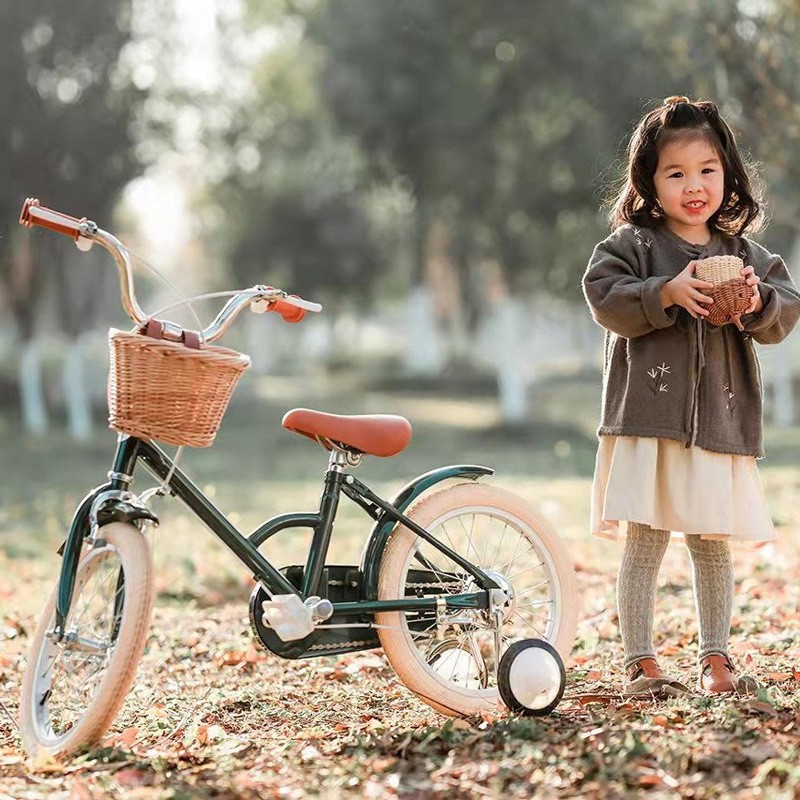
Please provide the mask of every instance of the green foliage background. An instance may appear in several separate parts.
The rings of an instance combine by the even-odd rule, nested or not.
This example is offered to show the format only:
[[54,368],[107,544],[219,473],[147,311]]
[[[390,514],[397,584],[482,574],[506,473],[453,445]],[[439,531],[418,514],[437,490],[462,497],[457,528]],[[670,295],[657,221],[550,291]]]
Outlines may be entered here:
[[741,134],[741,141],[768,181],[774,220],[766,244],[784,250],[797,234],[800,127],[798,32],[800,9],[794,0],[637,3],[633,0],[564,0],[479,2],[472,0],[248,0],[216,6],[216,65],[221,79],[212,87],[177,78],[182,30],[186,25],[176,4],[121,0],[97,8],[93,3],[40,3],[2,10],[0,113],[5,122],[0,140],[0,284],[23,339],[35,335],[34,307],[43,291],[16,237],[16,211],[26,193],[38,191],[54,206],[106,220],[129,180],[191,151],[193,208],[204,222],[205,247],[221,263],[216,282],[270,282],[320,296],[379,301],[394,299],[422,278],[434,227],[446,231],[447,255],[457,269],[460,292],[473,324],[479,317],[489,264],[513,290],[579,299],[578,279],[592,246],[607,230],[601,206],[619,175],[625,138],[641,112],[671,93],[715,99]]

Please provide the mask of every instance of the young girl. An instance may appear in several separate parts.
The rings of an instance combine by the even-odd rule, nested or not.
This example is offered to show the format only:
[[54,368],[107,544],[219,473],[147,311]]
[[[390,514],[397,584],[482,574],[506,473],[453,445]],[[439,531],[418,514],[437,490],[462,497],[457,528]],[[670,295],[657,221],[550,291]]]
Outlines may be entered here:
[[[682,533],[690,554],[699,632],[699,690],[711,693],[745,691],[727,652],[734,592],[729,540],[764,542],[776,539],[755,462],[762,453],[762,389],[755,345],[781,342],[800,317],[800,296],[781,258],[742,235],[758,229],[761,210],[733,134],[713,103],[672,96],[641,119],[629,143],[627,177],[611,213],[612,234],[595,247],[584,278],[584,291],[594,319],[606,330],[601,424],[592,499],[592,534],[610,539],[627,534],[616,590],[628,682],[626,694],[686,692],[686,688],[663,672],[656,661],[652,635],[658,570],[673,531]],[[753,294],[748,310],[732,323],[717,328],[704,321],[713,300],[706,293],[713,285],[693,277],[697,260],[716,255],[738,255],[746,266],[741,272]]]

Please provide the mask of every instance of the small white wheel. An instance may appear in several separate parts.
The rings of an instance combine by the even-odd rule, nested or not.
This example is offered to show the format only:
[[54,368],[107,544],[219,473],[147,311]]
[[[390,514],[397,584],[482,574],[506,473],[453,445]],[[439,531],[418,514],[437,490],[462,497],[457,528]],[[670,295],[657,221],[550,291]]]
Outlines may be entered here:
[[524,715],[541,716],[548,714],[557,706],[562,697],[566,683],[566,677],[564,665],[557,651],[547,642],[537,639],[526,639],[514,643],[506,651],[499,662],[498,687],[503,700],[510,710]]
[[131,685],[147,638],[153,595],[151,558],[147,541],[141,532],[131,524],[113,523],[100,529],[99,537],[107,544],[87,551],[79,561],[71,606],[65,625],[65,636],[58,642],[53,635],[57,586],[49,599],[34,635],[24,678],[20,710],[21,728],[25,748],[32,757],[42,753],[53,755],[70,752],[97,741],[111,724]]

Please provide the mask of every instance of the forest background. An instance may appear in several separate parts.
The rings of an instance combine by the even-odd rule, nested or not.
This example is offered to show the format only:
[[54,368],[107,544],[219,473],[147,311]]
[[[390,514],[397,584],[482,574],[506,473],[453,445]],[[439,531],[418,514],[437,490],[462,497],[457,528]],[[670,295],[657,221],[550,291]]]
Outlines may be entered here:
[[[786,577],[799,569],[800,335],[761,351],[766,387],[766,457],[761,471],[780,542],[753,555],[736,553],[737,595],[733,651],[768,687],[756,700],[712,705],[700,699],[643,707],[603,701],[622,681],[613,589],[619,550],[585,535],[599,409],[602,332],[588,317],[579,282],[592,248],[608,231],[604,201],[621,175],[625,140],[642,112],[674,93],[716,100],[764,180],[771,222],[759,239],[800,275],[800,4],[795,0],[602,0],[110,0],[0,4],[0,652],[0,795],[18,798],[166,797],[362,796],[383,797],[566,796],[797,797],[800,588]],[[61,772],[32,772],[21,753],[15,719],[28,635],[60,564],[54,554],[77,502],[109,469],[114,437],[106,428],[107,329],[129,325],[120,307],[116,272],[105,251],[78,252],[65,237],[18,226],[19,209],[27,196],[113,232],[136,253],[138,294],[150,312],[179,298],[147,265],[155,267],[182,296],[267,283],[323,303],[324,311],[290,327],[273,316],[243,315],[223,342],[251,354],[254,366],[240,383],[213,450],[185,453],[182,465],[237,525],[250,530],[268,515],[314,506],[325,459],[320,449],[280,429],[281,414],[295,404],[341,413],[405,413],[415,426],[411,447],[397,458],[367,461],[363,476],[389,497],[413,475],[444,463],[488,463],[501,483],[522,493],[552,520],[575,556],[583,611],[569,674],[568,695],[596,692],[599,704],[564,703],[559,714],[542,722],[477,720],[448,723],[410,696],[373,653],[342,660],[285,663],[254,649],[247,625],[248,575],[175,504],[159,506],[164,522],[154,540],[158,592],[153,632],[134,693],[105,747]],[[655,632],[686,680],[691,680],[696,633],[685,553],[668,555]],[[344,563],[357,563],[364,524],[345,514],[333,552]],[[206,321],[217,311],[213,303],[197,307]],[[192,315],[177,311],[173,319],[192,326]]]
[[[102,373],[86,375],[89,363],[102,368],[105,324],[120,321],[114,273],[100,255],[84,256],[45,234],[30,235],[15,223],[23,198],[34,193],[45,205],[95,220],[168,276],[184,295],[258,283],[278,285],[326,304],[325,315],[291,334],[253,319],[251,348],[259,371],[307,372],[352,364],[395,376],[483,375],[498,385],[502,419],[520,423],[530,414],[530,386],[553,369],[597,369],[600,335],[582,311],[579,278],[593,246],[608,231],[602,204],[619,178],[625,138],[641,112],[671,93],[716,99],[765,179],[772,221],[762,241],[797,265],[800,126],[797,79],[798,5],[792,0],[661,2],[656,10],[628,0],[547,2],[367,2],[363,0],[169,3],[127,0],[105,4],[40,2],[27,9],[3,9],[0,165],[0,404],[20,407],[25,429],[45,431],[53,415],[65,417],[74,436],[85,439],[103,410]],[[150,311],[177,298],[144,267],[138,277]],[[780,421],[794,419],[787,365],[777,386]]]

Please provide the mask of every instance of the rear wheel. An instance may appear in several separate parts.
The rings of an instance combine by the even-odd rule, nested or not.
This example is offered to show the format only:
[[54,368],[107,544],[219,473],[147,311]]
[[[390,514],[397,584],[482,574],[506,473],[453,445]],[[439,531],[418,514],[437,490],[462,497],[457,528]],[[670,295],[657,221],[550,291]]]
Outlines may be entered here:
[[[418,503],[408,516],[452,550],[490,574],[510,598],[503,609],[499,634],[494,616],[481,609],[451,609],[434,612],[383,612],[375,615],[382,646],[394,670],[409,689],[434,708],[451,715],[470,715],[499,707],[498,667],[503,654],[514,640],[537,638],[551,643],[565,659],[571,651],[577,623],[578,601],[575,577],[570,558],[553,527],[518,496],[496,487],[477,484],[462,484],[444,490]],[[379,575],[378,596],[380,600],[451,595],[479,591],[473,576],[405,526],[397,525],[383,556]]]
[[57,585],[48,601],[34,636],[24,677],[21,704],[21,729],[26,749],[30,755],[66,753],[96,742],[110,726],[130,687],[147,638],[152,604],[152,566],[148,544],[141,532],[131,524],[113,523],[100,529],[98,537],[105,545],[88,549],[79,562],[71,606],[65,625],[65,636],[59,641],[53,636]]

